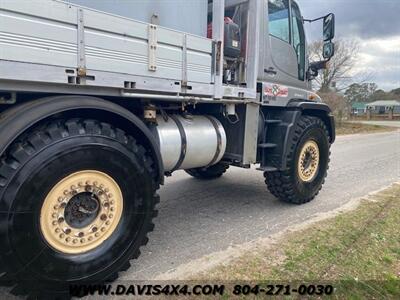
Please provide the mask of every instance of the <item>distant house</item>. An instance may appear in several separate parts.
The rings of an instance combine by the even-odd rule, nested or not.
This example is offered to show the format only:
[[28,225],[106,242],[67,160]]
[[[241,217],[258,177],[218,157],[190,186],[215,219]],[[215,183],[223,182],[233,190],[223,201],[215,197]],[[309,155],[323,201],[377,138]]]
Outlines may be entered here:
[[373,114],[388,114],[390,110],[392,110],[394,114],[400,114],[400,101],[394,100],[377,100],[379,101],[372,102],[367,104],[367,109],[372,111],[370,112]]
[[366,114],[367,106],[367,104],[362,102],[355,102],[352,104],[351,113],[353,115],[362,115]]

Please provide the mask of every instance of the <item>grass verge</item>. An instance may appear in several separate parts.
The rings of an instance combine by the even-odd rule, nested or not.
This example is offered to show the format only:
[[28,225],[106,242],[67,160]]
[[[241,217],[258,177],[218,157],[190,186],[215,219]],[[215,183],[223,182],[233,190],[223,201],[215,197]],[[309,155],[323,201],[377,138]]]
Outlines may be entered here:
[[362,133],[374,133],[381,132],[394,131],[398,129],[394,127],[393,127],[374,125],[358,123],[343,122],[336,124],[336,134],[339,135],[357,134]]
[[279,282],[284,283],[293,282],[314,284],[323,283],[334,285],[335,290],[333,298],[340,299],[400,299],[400,183],[362,200],[360,205],[354,210],[342,213],[331,219],[321,221],[299,231],[289,233],[271,247],[257,247],[225,265],[216,267],[205,274],[199,275],[197,279],[240,282],[247,281],[256,283],[271,282]]

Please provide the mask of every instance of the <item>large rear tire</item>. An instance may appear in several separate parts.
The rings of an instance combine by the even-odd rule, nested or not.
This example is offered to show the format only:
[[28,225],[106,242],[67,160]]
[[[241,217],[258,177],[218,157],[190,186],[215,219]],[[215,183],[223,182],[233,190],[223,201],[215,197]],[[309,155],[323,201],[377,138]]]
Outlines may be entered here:
[[118,278],[118,272],[130,268],[129,260],[138,257],[140,253],[139,248],[148,242],[147,234],[155,228],[152,220],[156,215],[155,205],[158,201],[157,188],[152,159],[138,142],[123,131],[108,124],[93,120],[74,119],[70,120],[55,120],[29,131],[10,146],[0,161],[0,250],[2,262],[0,266],[1,282],[13,285],[12,294],[28,295],[34,298],[69,298],[69,285],[85,283],[99,283]]
[[289,144],[289,152],[287,156],[287,165],[285,170],[281,171],[273,171],[264,173],[266,183],[270,192],[279,199],[286,202],[298,204],[302,204],[310,201],[314,199],[321,189],[326,177],[329,166],[330,147],[328,131],[323,121],[317,117],[307,116],[302,116],[296,125],[294,134]]
[[229,165],[227,164],[222,163],[218,163],[209,167],[197,168],[184,170],[190,175],[198,179],[207,180],[215,179],[221,177],[226,171],[229,167]]

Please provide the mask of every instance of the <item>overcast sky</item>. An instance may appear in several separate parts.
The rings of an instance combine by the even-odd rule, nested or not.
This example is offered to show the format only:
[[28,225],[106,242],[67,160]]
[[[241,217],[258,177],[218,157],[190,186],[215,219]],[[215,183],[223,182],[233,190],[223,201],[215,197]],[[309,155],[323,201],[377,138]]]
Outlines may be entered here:
[[[364,71],[372,75],[370,81],[376,82],[380,88],[388,91],[394,88],[400,87],[400,0],[297,0],[302,11],[304,18],[315,18],[323,15],[330,11],[336,14],[336,38],[358,39],[360,43],[360,49],[357,67],[357,71]],[[310,40],[318,38],[321,31],[321,22],[306,28],[310,30],[308,36]]]

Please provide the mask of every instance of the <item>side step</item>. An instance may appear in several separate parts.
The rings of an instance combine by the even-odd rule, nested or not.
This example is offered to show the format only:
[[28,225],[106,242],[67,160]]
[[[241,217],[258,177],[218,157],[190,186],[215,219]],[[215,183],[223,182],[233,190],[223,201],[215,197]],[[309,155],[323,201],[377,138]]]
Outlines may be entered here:
[[261,168],[257,168],[257,170],[265,172],[270,172],[277,171],[278,169],[274,167],[259,167]]
[[[266,125],[265,127],[264,134],[263,143],[258,144],[258,148],[264,150],[260,152],[262,156],[261,163],[261,165],[267,164],[266,161],[266,156],[268,155],[269,151],[266,150],[271,149],[275,149],[278,145],[274,143],[267,143],[266,140],[266,134],[269,127],[270,126],[278,125],[282,123],[282,120],[274,119],[268,119],[264,121]],[[260,166],[257,170],[265,172],[271,172],[278,171],[278,168],[273,167],[269,166]]]
[[282,120],[267,119],[266,121],[265,119],[265,123],[268,124],[277,124],[282,123]]
[[278,144],[270,143],[260,143],[262,144],[258,144],[259,149],[260,148],[267,149],[271,149],[276,147],[277,145]]

